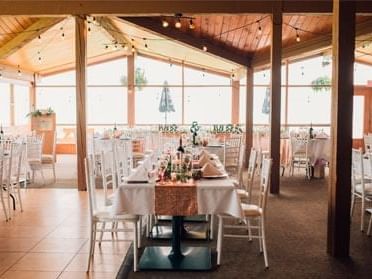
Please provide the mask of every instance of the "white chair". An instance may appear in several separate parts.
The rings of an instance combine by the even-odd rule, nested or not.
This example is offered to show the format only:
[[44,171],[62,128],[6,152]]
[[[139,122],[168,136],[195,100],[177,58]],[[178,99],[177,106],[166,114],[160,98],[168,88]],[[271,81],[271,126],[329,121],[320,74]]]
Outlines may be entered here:
[[111,205],[112,205],[112,195],[109,195],[109,189],[111,189],[113,193],[117,188],[117,184],[116,177],[115,156],[113,151],[102,151],[101,156],[101,161],[102,165],[101,167],[102,183],[104,192],[104,196],[105,204],[106,206]]
[[42,167],[45,168],[43,167],[51,168],[53,172],[53,181],[56,182],[55,164],[56,158],[56,141],[57,135],[55,130],[53,137],[54,137],[53,139],[52,154],[42,154],[41,159]]
[[[353,216],[353,213],[356,199],[360,199],[361,203],[361,231],[364,231],[364,219],[366,207],[366,202],[372,202],[372,185],[370,182],[372,171],[372,154],[368,154],[364,159],[361,149],[352,149],[352,189],[351,212],[351,216]],[[370,175],[365,175],[365,168],[366,166],[366,171]]]
[[20,143],[11,143],[10,153],[7,162],[5,170],[3,174],[3,179],[2,183],[7,191],[8,207],[8,219],[11,219],[12,213],[11,200],[14,199],[14,203],[18,201],[22,213],[23,211],[22,200],[20,190],[20,174],[22,163],[24,145]]
[[364,141],[365,153],[372,153],[372,135],[370,134],[366,135],[364,135]]
[[44,185],[45,183],[45,179],[43,171],[42,162],[42,153],[43,141],[43,137],[37,136],[28,136],[26,141],[27,147],[27,158],[28,164],[32,172],[32,182],[34,182],[35,176],[35,172],[38,171],[40,172],[43,182]]
[[[265,267],[268,268],[268,261],[266,244],[265,227],[265,215],[267,202],[267,198],[269,185],[269,180],[271,171],[272,159],[263,159],[262,166],[260,184],[259,200],[258,205],[254,204],[249,204],[243,203],[241,204],[243,215],[243,225],[224,225],[224,219],[237,219],[230,216],[224,215],[219,215],[218,233],[217,244],[217,265],[220,265],[221,261],[222,249],[222,242],[224,237],[239,238],[247,238],[250,240],[253,238],[257,238],[259,241],[260,252],[263,252],[264,256]],[[243,229],[247,230],[247,234],[225,234],[224,231],[225,227],[233,230],[236,229]],[[257,225],[252,225],[253,220],[257,222]],[[252,230],[257,230],[257,234],[253,234]]]
[[5,199],[4,195],[5,195],[3,180],[5,166],[6,164],[5,160],[6,160],[3,149],[2,149],[0,145],[0,197],[3,209],[4,214],[6,221],[8,220],[8,216],[7,209],[5,203]]
[[239,168],[239,158],[242,141],[242,136],[240,135],[231,135],[231,136],[227,138],[225,136],[224,153],[224,161],[225,169],[230,173],[228,174],[233,175],[237,173]]
[[308,154],[308,145],[309,141],[308,137],[291,137],[291,150],[290,171],[290,172],[293,177],[295,166],[299,170],[300,168],[304,168],[306,172],[306,176],[309,180],[311,177],[311,169],[310,160]]
[[[120,232],[134,232],[133,239],[134,265],[133,269],[137,272],[138,250],[138,233],[137,229],[139,218],[138,216],[129,214],[121,215],[116,215],[112,213],[112,209],[108,206],[98,207],[96,197],[95,177],[94,172],[93,157],[92,155],[87,159],[85,159],[86,176],[87,186],[89,197],[89,210],[91,223],[90,240],[90,247],[89,254],[87,271],[91,270],[90,269],[91,262],[94,256],[95,244],[97,241],[98,243],[105,242],[132,241],[132,239],[118,239],[116,238],[106,239],[101,238],[105,232],[115,233]],[[107,229],[105,228],[106,223],[120,223],[124,224],[129,223],[133,225],[133,229],[127,229],[123,228],[121,229],[114,225]],[[97,239],[97,233],[101,233],[100,239]]]
[[258,152],[253,148],[251,148],[248,164],[247,179],[247,183],[245,186],[242,181],[237,190],[236,190],[239,197],[242,201],[246,201],[251,202],[253,184],[254,182],[254,177],[256,169],[257,156]]

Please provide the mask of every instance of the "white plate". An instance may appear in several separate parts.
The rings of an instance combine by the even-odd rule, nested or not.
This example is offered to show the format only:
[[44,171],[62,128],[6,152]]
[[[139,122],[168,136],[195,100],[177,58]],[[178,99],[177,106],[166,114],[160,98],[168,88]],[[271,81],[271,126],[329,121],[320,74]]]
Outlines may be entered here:
[[224,178],[228,177],[228,175],[226,172],[225,174],[217,175],[206,176],[202,176],[202,178]]

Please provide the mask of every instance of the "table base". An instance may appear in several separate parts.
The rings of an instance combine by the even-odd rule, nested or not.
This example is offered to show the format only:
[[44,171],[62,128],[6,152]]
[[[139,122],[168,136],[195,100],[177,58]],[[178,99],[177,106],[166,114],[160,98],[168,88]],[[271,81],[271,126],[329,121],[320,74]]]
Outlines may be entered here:
[[212,268],[211,257],[211,249],[208,247],[182,247],[181,250],[184,257],[176,258],[170,258],[169,255],[171,253],[172,247],[166,246],[149,246],[151,247],[146,247],[143,253],[139,262],[139,270],[181,270],[198,271],[209,270]]
[[[187,231],[183,232],[181,237],[182,239],[197,240],[207,240],[209,237],[209,231],[205,224],[202,224],[202,226],[196,226],[194,225],[192,229]],[[156,225],[152,228],[151,233],[151,238],[154,239],[171,239],[172,237],[172,226],[170,225]]]
[[[207,218],[206,215],[197,215],[195,216],[185,216],[183,220],[186,222],[207,222]],[[167,221],[171,222],[172,220],[172,216],[162,215],[160,215],[156,218],[160,221]]]

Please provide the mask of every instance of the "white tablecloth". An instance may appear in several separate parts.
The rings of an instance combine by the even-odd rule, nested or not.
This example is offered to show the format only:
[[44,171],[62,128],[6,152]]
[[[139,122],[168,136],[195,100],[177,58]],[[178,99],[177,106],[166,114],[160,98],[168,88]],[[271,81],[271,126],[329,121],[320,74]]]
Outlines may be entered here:
[[[228,179],[203,179],[198,181],[197,182],[197,192],[198,214],[228,214],[241,219],[242,215],[240,204],[240,201],[235,190],[232,180]],[[124,213],[141,215],[156,214],[155,209],[155,183],[146,183],[144,184],[125,184],[119,187],[114,194],[113,213],[117,214]]]
[[329,162],[330,158],[330,154],[331,142],[329,138],[321,139],[323,138],[314,138],[316,139],[311,139],[308,144],[308,155],[310,159],[310,162],[312,166],[325,164],[323,163],[328,162]]

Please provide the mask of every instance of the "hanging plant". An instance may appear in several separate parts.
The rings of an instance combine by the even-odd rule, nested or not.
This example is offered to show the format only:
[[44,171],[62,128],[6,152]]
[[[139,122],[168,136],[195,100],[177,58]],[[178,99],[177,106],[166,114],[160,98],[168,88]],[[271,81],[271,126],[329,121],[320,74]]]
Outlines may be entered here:
[[327,76],[321,76],[311,82],[312,88],[315,92],[328,91],[330,90],[331,83],[331,79]]

